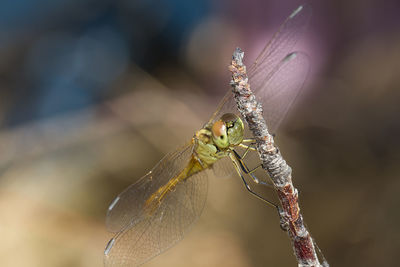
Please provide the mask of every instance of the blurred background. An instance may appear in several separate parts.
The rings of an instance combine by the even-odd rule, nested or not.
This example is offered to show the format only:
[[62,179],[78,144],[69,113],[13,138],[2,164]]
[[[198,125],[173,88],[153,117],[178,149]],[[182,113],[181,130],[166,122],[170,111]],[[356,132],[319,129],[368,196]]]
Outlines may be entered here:
[[[302,2],[294,1],[252,1],[116,0],[72,0],[1,1],[0,8],[0,205],[0,266],[102,266],[103,249],[112,235],[106,231],[104,221],[108,205],[117,194],[148,171],[168,152],[190,139],[214,111],[218,102],[229,88],[230,75],[227,69],[234,47],[241,46],[249,63],[282,22]],[[312,70],[307,87],[277,134],[276,141],[293,170],[294,183],[300,192],[300,206],[312,234],[332,266],[396,266],[400,244],[399,181],[400,167],[400,89],[400,2],[371,0],[359,1],[313,1],[313,17],[300,46],[309,55]],[[183,241],[144,266],[297,266],[286,233],[280,230],[276,212],[248,194],[236,176],[229,179],[210,177],[208,202],[200,219]]]

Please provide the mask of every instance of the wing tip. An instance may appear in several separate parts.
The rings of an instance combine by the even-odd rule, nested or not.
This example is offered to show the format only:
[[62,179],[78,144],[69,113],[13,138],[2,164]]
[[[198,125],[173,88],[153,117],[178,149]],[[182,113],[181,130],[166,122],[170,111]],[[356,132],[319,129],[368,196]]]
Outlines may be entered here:
[[108,211],[111,211],[113,209],[120,199],[120,198],[118,195],[112,202],[109,206],[108,209]]
[[285,62],[287,62],[292,60],[296,58],[298,54],[298,52],[289,52],[291,53],[287,54],[283,60]]
[[305,4],[298,6],[291,14],[289,17],[291,19],[295,17],[299,12],[301,12],[302,9],[303,11],[304,5]]
[[115,236],[114,238],[110,239],[106,246],[105,250],[104,251],[104,256],[107,257],[108,257],[111,250],[114,244],[116,239],[115,240]]
[[[312,11],[312,7],[311,3],[310,3],[306,1],[306,2],[300,5],[292,12],[288,18],[289,20],[293,19],[297,17],[301,17],[305,14],[307,14],[304,16],[308,17],[311,15]],[[303,15],[299,15],[302,14],[304,14]]]

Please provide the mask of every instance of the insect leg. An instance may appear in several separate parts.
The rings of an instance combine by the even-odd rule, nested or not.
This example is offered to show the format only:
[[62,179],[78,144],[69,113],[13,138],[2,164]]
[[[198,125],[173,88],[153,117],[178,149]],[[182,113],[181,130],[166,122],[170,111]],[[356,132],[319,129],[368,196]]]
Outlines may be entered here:
[[237,172],[241,178],[247,190],[252,194],[261,200],[265,202],[271,206],[275,208],[279,211],[279,207],[274,203],[270,201],[262,196],[253,191],[248,184],[242,174],[241,167],[239,167],[239,164],[236,159],[235,154],[234,156],[231,152],[229,155],[232,161]]
[[254,173],[257,169],[261,167],[261,164],[250,170],[246,164],[243,159],[244,159],[246,155],[249,150],[250,146],[248,146],[246,151],[243,156],[241,156],[234,150],[232,150],[237,161],[242,171],[250,176],[255,183],[263,185],[270,187],[274,187],[272,185],[266,182],[262,181],[259,180],[254,174]]
[[256,143],[256,139],[252,138],[248,138],[250,139],[244,139],[243,138],[242,143]]
[[238,146],[246,149],[242,156],[243,160],[245,158],[247,154],[250,150],[255,151],[256,151],[256,148],[253,147],[254,144],[247,145],[241,144],[238,145]]

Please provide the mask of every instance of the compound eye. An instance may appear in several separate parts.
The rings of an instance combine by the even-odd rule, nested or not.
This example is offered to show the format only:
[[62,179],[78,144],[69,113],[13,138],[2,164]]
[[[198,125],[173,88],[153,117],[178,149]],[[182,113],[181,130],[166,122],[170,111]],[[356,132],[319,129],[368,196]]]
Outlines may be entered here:
[[233,124],[236,120],[237,122],[238,116],[232,113],[227,113],[223,115],[220,120],[224,122],[226,124]]
[[226,137],[226,127],[224,122],[220,120],[216,122],[213,125],[211,130],[214,137],[217,138],[224,138],[225,135]]

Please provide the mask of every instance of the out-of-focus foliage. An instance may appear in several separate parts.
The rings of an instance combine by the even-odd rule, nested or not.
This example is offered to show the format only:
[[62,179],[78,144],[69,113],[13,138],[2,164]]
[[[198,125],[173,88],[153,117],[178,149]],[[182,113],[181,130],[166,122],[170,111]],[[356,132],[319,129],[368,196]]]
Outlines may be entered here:
[[[234,48],[241,45],[249,62],[284,19],[300,3],[293,1],[195,1],[174,0],[148,1],[71,1],[2,1],[0,8],[0,233],[0,266],[101,266],[104,246],[111,235],[105,231],[104,216],[110,201],[122,190],[150,170],[165,153],[186,141],[201,127],[229,86],[228,64]],[[332,266],[396,266],[396,254],[400,247],[400,217],[396,207],[399,202],[400,115],[400,26],[398,1],[341,1],[316,1],[310,28],[300,46],[310,55],[312,70],[310,86],[277,134],[277,142],[294,171],[294,182],[300,191],[300,205],[311,232]],[[148,263],[149,266],[296,266],[287,235],[280,230],[276,212],[248,194],[237,177],[226,179],[210,177],[209,198],[202,217],[185,239],[172,249]]]

